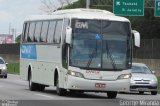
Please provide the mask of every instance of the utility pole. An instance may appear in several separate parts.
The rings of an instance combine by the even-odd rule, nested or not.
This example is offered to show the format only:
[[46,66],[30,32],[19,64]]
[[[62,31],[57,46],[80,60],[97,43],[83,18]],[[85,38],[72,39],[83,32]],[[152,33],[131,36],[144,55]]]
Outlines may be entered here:
[[86,0],[86,8],[89,9],[90,7],[90,0]]
[[9,36],[11,33],[11,23],[9,23]]
[[15,32],[15,30],[16,29],[12,28],[12,33],[13,39],[13,43],[15,43],[15,34],[14,36]]
[[17,31],[15,27],[15,32],[14,43],[16,43],[17,33]]

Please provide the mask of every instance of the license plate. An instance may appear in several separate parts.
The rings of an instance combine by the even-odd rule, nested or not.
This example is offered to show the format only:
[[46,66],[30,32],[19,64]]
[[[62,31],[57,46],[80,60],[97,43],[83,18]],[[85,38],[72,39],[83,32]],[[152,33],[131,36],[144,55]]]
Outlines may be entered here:
[[102,83],[96,83],[95,86],[97,88],[105,88],[106,86],[106,84]]
[[138,88],[138,91],[147,91],[147,88]]

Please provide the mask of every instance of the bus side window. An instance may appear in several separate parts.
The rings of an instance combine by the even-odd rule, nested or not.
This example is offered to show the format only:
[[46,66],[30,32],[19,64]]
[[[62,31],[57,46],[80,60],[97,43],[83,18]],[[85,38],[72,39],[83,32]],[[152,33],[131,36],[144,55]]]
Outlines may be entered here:
[[53,43],[53,39],[55,30],[56,21],[50,21],[50,22],[48,30],[47,43]]
[[28,34],[27,39],[28,42],[33,42],[34,38],[35,26],[36,25],[35,22],[31,22],[30,25]]
[[61,41],[62,27],[62,23],[63,21],[62,20],[58,20],[57,23],[55,33],[54,39],[54,43],[59,44]]
[[24,23],[23,28],[22,37],[21,41],[22,39],[22,42],[25,42],[25,36],[27,25],[27,23]]
[[34,42],[39,42],[40,41],[40,37],[42,25],[42,22],[37,22],[36,25],[34,37]]
[[49,22],[48,21],[44,21],[42,27],[41,35],[40,40],[40,42],[46,42],[47,38],[48,29],[49,25]]
[[25,25],[23,34],[22,39],[23,42],[27,42],[28,33],[30,24],[28,21],[26,24],[25,22]]

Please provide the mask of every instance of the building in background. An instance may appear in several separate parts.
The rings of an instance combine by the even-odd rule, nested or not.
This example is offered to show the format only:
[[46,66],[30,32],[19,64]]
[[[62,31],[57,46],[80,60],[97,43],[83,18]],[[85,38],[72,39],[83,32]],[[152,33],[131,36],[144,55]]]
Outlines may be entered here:
[[0,44],[6,44],[13,43],[13,35],[5,34],[0,34]]

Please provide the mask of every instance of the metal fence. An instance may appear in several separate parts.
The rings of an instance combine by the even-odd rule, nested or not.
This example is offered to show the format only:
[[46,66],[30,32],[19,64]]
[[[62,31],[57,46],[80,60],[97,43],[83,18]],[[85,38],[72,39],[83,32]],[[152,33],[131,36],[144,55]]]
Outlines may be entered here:
[[[160,39],[143,39],[141,40],[141,44],[140,48],[134,48],[133,58],[134,56],[134,58],[143,59],[160,59]],[[20,45],[18,44],[0,44],[0,54],[10,54],[15,55],[13,54],[19,55],[20,51]]]
[[18,44],[0,44],[0,57],[3,57],[7,63],[19,63],[19,57],[20,49],[20,45]]
[[20,44],[0,44],[0,54],[8,54],[15,55],[19,55],[20,51]]
[[134,58],[147,59],[160,59],[160,39],[143,39],[141,40],[141,44],[140,48],[134,48],[134,53],[133,54]]
[[[133,61],[136,62],[144,63],[148,65],[152,70],[156,71],[157,75],[159,75],[160,77],[160,39],[142,39],[141,42],[141,47],[139,48],[134,48],[133,55]],[[10,63],[11,62],[19,62],[20,45],[18,44],[1,44],[0,47],[0,56],[4,57],[6,60],[6,61]]]
[[134,51],[133,55],[134,59],[133,60],[134,62],[138,62],[147,64],[150,68],[152,70],[156,71],[157,75],[159,75],[160,77],[160,39],[142,39],[141,42],[141,47],[139,48],[135,48]]

